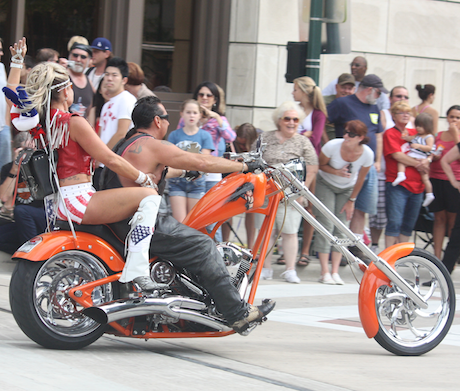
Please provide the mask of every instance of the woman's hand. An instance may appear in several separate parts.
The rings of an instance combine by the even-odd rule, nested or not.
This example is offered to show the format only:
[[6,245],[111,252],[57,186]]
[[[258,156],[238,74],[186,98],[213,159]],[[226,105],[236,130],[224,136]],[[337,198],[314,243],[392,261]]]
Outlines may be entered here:
[[355,207],[355,203],[350,200],[347,200],[347,201],[343,207],[340,212],[341,213],[345,212],[347,221],[350,221],[353,215]]
[[351,173],[349,171],[350,164],[348,164],[346,165],[340,169],[337,169],[337,175],[342,177],[349,178],[351,177]]
[[22,59],[24,59],[24,55],[25,57],[27,50],[26,39],[24,36],[23,38],[19,40],[19,41],[9,48],[12,56],[13,57],[18,58],[16,57],[22,56]]
[[203,119],[205,119],[204,123],[205,121],[206,123],[208,119],[213,118],[217,120],[219,124],[219,126],[222,126],[222,121],[221,116],[217,113],[209,109],[202,105],[201,104],[201,108],[203,112]]

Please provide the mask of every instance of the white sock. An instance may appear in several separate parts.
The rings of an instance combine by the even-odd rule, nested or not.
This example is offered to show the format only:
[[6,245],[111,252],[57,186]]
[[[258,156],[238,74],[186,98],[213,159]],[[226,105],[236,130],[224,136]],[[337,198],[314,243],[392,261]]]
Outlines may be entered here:
[[435,198],[434,194],[432,193],[426,193],[424,201],[422,205],[424,207],[428,206]]
[[396,179],[391,183],[393,184],[391,185],[396,186],[407,179],[406,178],[405,172],[398,172]]

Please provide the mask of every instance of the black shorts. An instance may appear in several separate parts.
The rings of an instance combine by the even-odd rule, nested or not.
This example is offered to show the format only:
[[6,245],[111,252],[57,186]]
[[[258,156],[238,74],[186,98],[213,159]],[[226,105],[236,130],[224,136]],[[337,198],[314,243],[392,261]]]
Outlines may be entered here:
[[460,203],[460,192],[452,186],[448,180],[445,180],[430,178],[433,187],[433,191],[435,198],[432,203],[428,206],[430,212],[438,212],[446,210],[448,212],[453,213],[457,213]]

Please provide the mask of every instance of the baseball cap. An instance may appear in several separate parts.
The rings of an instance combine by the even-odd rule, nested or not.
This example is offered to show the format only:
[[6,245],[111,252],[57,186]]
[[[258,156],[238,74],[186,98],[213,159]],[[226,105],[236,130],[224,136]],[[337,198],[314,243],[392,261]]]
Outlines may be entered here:
[[352,84],[355,85],[355,80],[354,76],[348,73],[344,73],[339,76],[337,84],[342,85],[348,84]]
[[378,88],[381,92],[388,93],[388,91],[384,86],[382,80],[377,75],[373,74],[369,74],[364,77],[361,82],[360,85],[370,87]]
[[91,45],[91,48],[96,49],[102,50],[104,51],[109,50],[107,51],[112,51],[112,47],[111,43],[108,39],[101,37],[94,39]]

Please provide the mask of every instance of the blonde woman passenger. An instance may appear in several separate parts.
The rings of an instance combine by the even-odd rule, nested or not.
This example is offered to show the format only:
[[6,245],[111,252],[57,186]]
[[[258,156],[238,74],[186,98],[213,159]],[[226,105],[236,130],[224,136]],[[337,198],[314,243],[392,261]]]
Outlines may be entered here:
[[[56,63],[48,62],[36,65],[30,73],[25,88],[30,102],[23,111],[36,109],[41,124],[51,138],[48,143],[48,149],[58,150],[58,159],[56,165],[60,188],[56,214],[59,220],[71,219],[74,223],[94,225],[113,223],[134,216],[131,221],[131,233],[128,238],[128,253],[120,281],[125,283],[133,281],[143,290],[150,291],[159,287],[149,278],[149,248],[154,229],[161,198],[154,188],[153,176],[139,171],[124,159],[113,152],[102,142],[85,118],[69,112],[74,96],[69,75],[64,67]],[[102,162],[112,170],[131,181],[133,186],[96,192],[92,185],[91,163],[92,159]],[[24,37],[10,48],[13,59],[19,64],[26,53],[26,42]],[[9,78],[9,85],[13,86],[19,84],[20,68],[12,67]],[[135,185],[140,184],[140,188]]]

